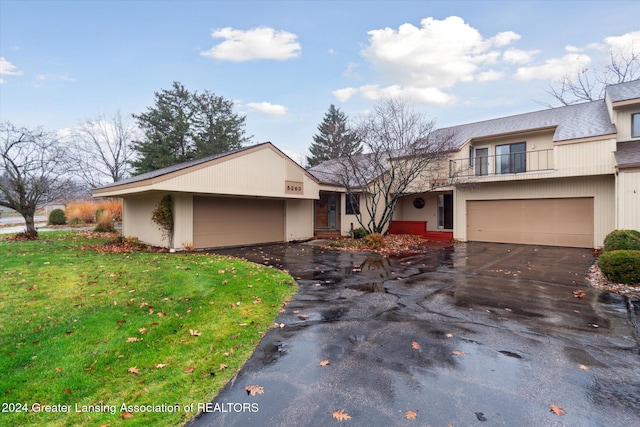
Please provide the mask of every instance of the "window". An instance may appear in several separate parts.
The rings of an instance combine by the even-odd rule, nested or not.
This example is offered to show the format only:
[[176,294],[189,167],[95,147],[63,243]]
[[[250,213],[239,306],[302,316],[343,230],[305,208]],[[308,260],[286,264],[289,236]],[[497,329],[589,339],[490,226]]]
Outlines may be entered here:
[[631,131],[631,137],[634,138],[640,138],[640,113],[633,113],[631,117],[632,128]]
[[519,173],[526,172],[526,142],[518,142],[520,143],[509,144],[496,146],[496,174]]
[[356,215],[360,214],[359,204],[360,206],[359,194],[346,194],[345,198],[346,200],[346,214],[349,215]]
[[475,169],[475,175],[488,175],[489,171],[489,147],[477,147],[472,149],[471,164],[470,166]]

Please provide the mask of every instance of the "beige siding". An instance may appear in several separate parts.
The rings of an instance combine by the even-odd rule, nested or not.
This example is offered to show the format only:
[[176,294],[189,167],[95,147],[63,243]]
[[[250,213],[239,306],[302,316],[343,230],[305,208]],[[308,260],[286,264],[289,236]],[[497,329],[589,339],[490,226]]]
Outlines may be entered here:
[[174,205],[174,248],[183,249],[192,246],[193,242],[193,196],[189,194],[180,193],[173,195]]
[[593,247],[601,247],[605,236],[615,228],[615,184],[613,175],[596,177],[571,178],[540,181],[533,181],[486,183],[473,185],[456,189],[454,196],[454,216],[454,238],[464,241],[467,241],[467,218],[466,205],[468,200],[495,200],[593,197],[594,201],[594,230]]
[[612,138],[604,140],[569,144],[564,144],[556,146],[554,163],[557,171],[557,176],[596,175],[601,174],[614,174],[616,164],[614,152],[616,151],[616,140]]
[[[413,195],[401,198],[394,213],[394,219],[398,220],[413,221],[427,221],[427,231],[439,231],[437,224],[437,193],[420,193]],[[425,205],[421,210],[414,207],[413,202],[418,197],[424,198]]]
[[640,168],[632,171],[620,171],[617,180],[617,191],[618,207],[616,229],[631,229],[640,230]]
[[157,225],[151,220],[153,210],[164,194],[152,194],[133,197],[127,197],[123,199],[123,236],[128,237],[135,237],[147,244],[158,246],[168,246],[167,240],[163,237],[161,232]]
[[618,141],[640,140],[640,138],[631,138],[631,115],[634,113],[640,113],[640,107],[635,106],[637,107],[630,109],[613,110],[616,117],[616,125],[618,132]]
[[[290,164],[290,160],[283,157],[273,150],[266,148],[245,155],[236,157],[220,163],[171,178],[162,183],[162,188],[171,191],[184,191],[194,193],[215,193],[215,194],[297,198],[316,198],[318,194],[318,185],[299,169],[299,173],[295,173],[295,166]],[[304,183],[304,195],[285,194],[285,181],[290,180],[289,176]]]
[[314,202],[311,200],[286,200],[285,204],[286,214],[286,241],[303,240],[312,238],[314,233],[313,226],[313,212]]

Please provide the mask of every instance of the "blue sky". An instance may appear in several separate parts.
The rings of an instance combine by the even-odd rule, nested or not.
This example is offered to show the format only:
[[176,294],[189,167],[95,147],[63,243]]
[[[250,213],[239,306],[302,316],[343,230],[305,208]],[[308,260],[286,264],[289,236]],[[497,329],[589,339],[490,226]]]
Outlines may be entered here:
[[551,80],[580,63],[598,67],[611,49],[620,49],[631,43],[640,48],[640,2],[636,1],[280,1],[32,1],[0,0],[0,120],[31,127],[41,125],[52,131],[76,126],[79,120],[120,110],[123,114],[140,113],[153,104],[155,90],[169,89],[176,80],[192,91],[209,90],[235,102],[237,112],[246,116],[246,130],[255,143],[269,141],[296,158],[307,150],[328,106],[333,103],[352,118],[367,112],[381,97],[399,94],[442,127],[542,109],[538,101],[552,102],[545,92]]

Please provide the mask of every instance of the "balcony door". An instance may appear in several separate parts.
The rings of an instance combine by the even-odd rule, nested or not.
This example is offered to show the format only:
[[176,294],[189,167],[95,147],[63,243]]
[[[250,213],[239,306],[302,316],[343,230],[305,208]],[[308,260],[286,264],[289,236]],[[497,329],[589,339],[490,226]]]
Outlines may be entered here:
[[473,149],[473,154],[472,158],[475,170],[475,175],[479,176],[482,175],[488,175],[489,171],[489,147],[477,147]]

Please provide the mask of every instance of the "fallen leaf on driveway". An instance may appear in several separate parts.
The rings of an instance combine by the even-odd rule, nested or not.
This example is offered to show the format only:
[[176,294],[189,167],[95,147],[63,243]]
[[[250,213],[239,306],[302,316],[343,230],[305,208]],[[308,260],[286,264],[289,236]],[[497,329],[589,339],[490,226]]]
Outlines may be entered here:
[[550,409],[550,412],[552,412],[557,415],[563,415],[566,413],[562,408],[557,405],[553,404],[551,404],[549,405]]
[[404,413],[406,419],[411,420],[416,419],[417,415],[417,414],[415,411],[409,410]]
[[457,351],[453,351],[452,354],[460,356],[464,356],[466,353],[464,351],[460,351],[456,350]]
[[584,290],[575,290],[571,293],[573,293],[574,297],[579,298],[583,298],[586,294]]
[[412,349],[417,350],[419,350],[421,348],[419,343],[418,343],[414,341],[413,343],[412,341]]
[[246,390],[248,395],[254,396],[257,394],[264,394],[264,390],[262,386],[256,385],[252,385],[245,387],[245,391]]
[[338,411],[334,411],[332,414],[333,418],[340,422],[340,421],[344,421],[352,419],[351,418],[351,416],[346,413],[344,409],[342,409]]
[[318,364],[321,366],[326,366],[330,365],[330,361],[328,360],[323,360]]
[[448,338],[452,338],[453,336],[453,334],[449,333],[448,333],[444,335]]
[[581,364],[580,367],[581,370],[585,370],[585,371],[589,369],[586,365]]

